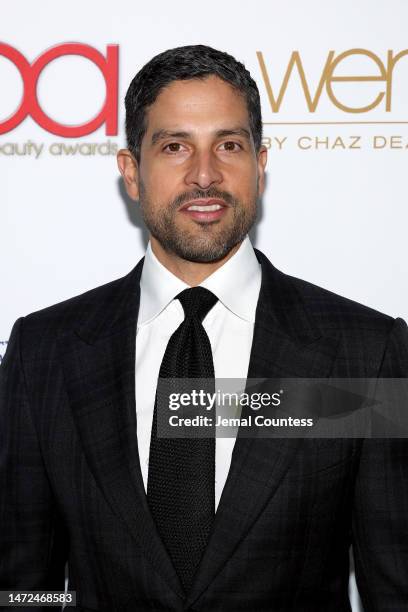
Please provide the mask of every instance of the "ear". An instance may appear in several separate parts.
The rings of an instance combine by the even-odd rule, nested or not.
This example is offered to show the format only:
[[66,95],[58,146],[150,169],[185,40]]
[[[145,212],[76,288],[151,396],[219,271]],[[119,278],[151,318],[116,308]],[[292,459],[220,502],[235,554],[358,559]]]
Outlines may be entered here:
[[131,152],[127,149],[120,149],[117,154],[117,162],[119,170],[123,178],[125,187],[128,195],[132,200],[139,201],[139,170],[137,161]]
[[268,152],[266,147],[262,145],[257,155],[258,187],[258,195],[262,195],[264,191],[265,185],[265,171],[267,160]]

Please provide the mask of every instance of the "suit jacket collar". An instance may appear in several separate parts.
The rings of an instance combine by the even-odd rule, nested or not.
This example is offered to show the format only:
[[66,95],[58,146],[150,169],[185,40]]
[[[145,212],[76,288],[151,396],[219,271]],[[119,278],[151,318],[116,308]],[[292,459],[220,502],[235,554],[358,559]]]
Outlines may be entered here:
[[[136,327],[139,303],[139,284],[143,263],[143,258],[127,276],[87,295],[87,313],[75,331],[65,333],[59,342],[69,400],[80,439],[91,471],[108,503],[141,548],[154,569],[181,598],[185,597],[180,582],[158,534],[148,507],[138,457],[136,431],[135,380],[135,349]],[[289,277],[278,271],[260,251],[254,250],[262,268],[262,283],[257,307],[248,378],[305,377],[324,377],[329,375],[337,348],[337,338],[325,337],[317,327]],[[185,605],[190,605],[202,596],[232,555],[279,485],[301,443],[299,439],[252,440],[239,435],[234,448],[230,470],[217,511],[213,531]]]
[[95,290],[87,293],[84,297],[89,296],[85,310],[85,314],[77,323],[74,332],[87,343],[92,345],[102,338],[109,336],[122,329],[131,327],[137,321],[140,298],[140,280],[144,261],[143,257],[138,263],[126,276],[100,288],[101,293],[98,295]]
[[[262,281],[256,313],[258,324],[268,329],[279,326],[281,330],[295,341],[301,344],[306,344],[319,338],[321,333],[310,315],[304,302],[287,275],[277,270],[260,250],[254,249],[257,258],[262,270]],[[144,262],[143,257],[131,272],[124,277],[106,286],[105,297],[103,301],[89,300],[89,307],[84,318],[78,324],[76,330],[79,336],[91,345],[99,338],[113,333],[118,329],[129,326],[138,316],[140,296],[140,280]],[[96,295],[91,291],[87,295],[91,296]]]

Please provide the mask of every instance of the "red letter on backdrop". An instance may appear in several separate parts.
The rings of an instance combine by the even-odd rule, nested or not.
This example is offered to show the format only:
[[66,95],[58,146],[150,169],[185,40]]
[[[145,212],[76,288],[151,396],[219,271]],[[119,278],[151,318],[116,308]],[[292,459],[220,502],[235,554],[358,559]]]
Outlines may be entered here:
[[16,112],[10,117],[4,121],[0,122],[0,134],[6,133],[19,125],[26,117],[30,112],[27,102],[27,98],[25,94],[27,90],[27,84],[29,80],[29,73],[31,68],[29,63],[21,53],[10,46],[0,42],[0,54],[8,59],[16,66],[20,73],[23,83],[23,97],[20,105]]
[[[76,43],[67,43],[56,46],[43,53],[31,66],[20,52],[8,45],[0,43],[0,54],[13,62],[20,72],[24,85],[24,95],[21,105],[13,116],[0,123],[0,134],[5,133],[16,127],[29,115],[44,129],[56,135],[64,137],[79,137],[92,133],[105,123],[105,134],[111,136],[117,134],[118,63],[118,45],[107,45],[107,51],[106,58],[94,48],[88,45]],[[46,65],[58,58],[67,55],[78,55],[90,60],[99,68],[103,75],[106,87],[106,95],[104,105],[95,118],[83,124],[76,126],[64,125],[53,120],[45,114],[38,104],[37,85],[40,74]]]

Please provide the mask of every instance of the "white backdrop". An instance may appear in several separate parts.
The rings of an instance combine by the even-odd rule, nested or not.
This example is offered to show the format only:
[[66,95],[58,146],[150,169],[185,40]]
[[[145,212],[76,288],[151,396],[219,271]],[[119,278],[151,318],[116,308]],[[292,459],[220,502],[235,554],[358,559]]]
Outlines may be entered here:
[[[12,129],[0,128],[0,295],[0,360],[15,318],[84,291],[127,273],[143,254],[146,240],[136,208],[123,194],[116,169],[115,150],[124,145],[123,98],[131,78],[154,54],[176,45],[204,43],[229,52],[247,65],[260,88],[265,126],[265,142],[270,148],[267,188],[257,229],[252,235],[255,245],[266,253],[278,268],[389,314],[408,319],[406,182],[408,153],[408,55],[397,56],[407,48],[408,3],[403,0],[372,0],[294,1],[285,4],[272,0],[245,2],[210,0],[198,5],[187,1],[140,3],[128,0],[116,3],[98,0],[64,2],[17,0],[2,6],[0,41],[12,47],[0,53],[0,124],[14,115],[22,99],[32,114]],[[102,64],[111,44],[118,53],[118,93],[113,82],[116,72],[113,60],[107,84],[100,69],[87,58],[69,53],[47,63],[43,53],[66,43],[77,43],[99,53]],[[84,136],[65,137],[64,126],[49,132],[50,121],[36,121],[39,110],[62,126],[87,124],[102,108],[108,88],[110,104],[120,103],[116,130],[114,107],[107,122]],[[37,105],[34,100],[32,81],[37,66]],[[25,83],[11,58],[24,67]],[[14,49],[24,56],[16,61]],[[38,72],[42,58],[45,68]]]

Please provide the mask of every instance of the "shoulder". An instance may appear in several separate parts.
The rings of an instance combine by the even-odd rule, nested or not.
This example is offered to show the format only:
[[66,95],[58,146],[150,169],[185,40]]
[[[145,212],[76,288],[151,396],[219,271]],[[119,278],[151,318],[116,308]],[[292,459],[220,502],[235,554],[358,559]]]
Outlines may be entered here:
[[287,281],[293,288],[319,327],[323,330],[335,329],[356,331],[358,330],[386,332],[392,327],[395,319],[391,316],[368,306],[304,280],[289,275],[285,275]]
[[322,334],[326,336],[335,336],[339,339],[338,362],[343,364],[339,371],[344,375],[350,375],[358,369],[363,362],[367,365],[366,376],[377,374],[387,377],[406,377],[408,373],[408,330],[406,322],[401,318],[395,318],[372,308],[300,279],[288,275],[287,280],[292,286],[304,304]]
[[[361,371],[361,363],[367,364],[366,372],[378,371],[386,352],[399,355],[399,360],[406,368],[407,360],[408,336],[406,323],[400,318],[395,318],[368,306],[307,281],[284,273],[273,266],[266,256],[260,252],[256,251],[257,258],[261,264],[264,288],[263,295],[263,312],[270,311],[282,328],[303,342],[309,342],[322,336],[338,346],[338,356],[347,366],[348,370],[354,372]],[[353,368],[353,363],[358,364]]]
[[51,339],[71,331],[80,329],[84,326],[97,326],[108,318],[113,319],[118,312],[123,310],[123,306],[133,288],[138,288],[143,259],[137,266],[130,271],[127,275],[45,308],[31,313],[24,317],[21,323],[25,345],[32,346],[47,339]]
[[266,256],[256,248],[255,253],[262,269],[262,279],[264,290],[271,307],[287,317],[305,316],[322,331],[332,329],[343,330],[347,329],[386,330],[392,326],[394,318],[375,309],[312,283],[285,273],[274,266]]
[[34,327],[37,325],[43,328],[56,326],[61,328],[70,327],[71,324],[75,324],[81,319],[82,315],[87,313],[90,309],[94,309],[97,305],[110,300],[114,296],[124,277],[109,282],[105,284],[91,289],[83,293],[31,313],[25,317],[25,327]]

